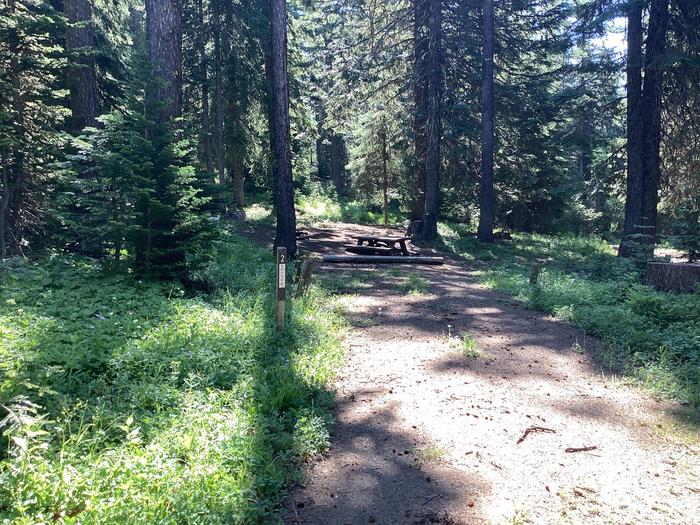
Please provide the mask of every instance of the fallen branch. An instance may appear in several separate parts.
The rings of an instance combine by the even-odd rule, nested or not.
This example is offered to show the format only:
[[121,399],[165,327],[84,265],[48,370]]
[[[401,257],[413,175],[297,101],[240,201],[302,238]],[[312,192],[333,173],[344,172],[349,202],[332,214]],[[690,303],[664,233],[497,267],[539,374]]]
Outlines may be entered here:
[[519,444],[525,440],[527,436],[531,433],[539,432],[550,433],[556,433],[556,431],[552,429],[543,427],[536,426],[532,426],[527,428],[523,434],[516,443]]
[[569,453],[584,452],[590,451],[598,449],[598,447],[594,445],[595,446],[574,447],[567,448],[566,447],[565,452]]
[[425,505],[432,501],[433,499],[438,498],[442,498],[442,495],[440,494],[433,494],[435,495],[428,496],[425,500],[422,505]]

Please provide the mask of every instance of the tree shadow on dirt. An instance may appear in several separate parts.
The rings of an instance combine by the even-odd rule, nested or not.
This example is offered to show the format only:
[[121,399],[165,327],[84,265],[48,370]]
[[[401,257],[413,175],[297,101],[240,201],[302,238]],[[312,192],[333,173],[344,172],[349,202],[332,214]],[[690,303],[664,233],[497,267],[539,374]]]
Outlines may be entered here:
[[439,458],[425,459],[421,452],[431,446],[429,439],[418,436],[415,430],[402,429],[396,417],[397,409],[393,404],[384,405],[381,409],[358,414],[352,405],[363,404],[377,392],[377,388],[357,392],[338,401],[336,412],[338,416],[332,439],[333,446],[328,456],[314,464],[305,488],[298,488],[292,492],[286,503],[288,524],[353,524],[366,523],[397,524],[455,524],[483,522],[478,504],[489,491],[485,482],[477,476],[465,476],[464,472],[444,464]]
[[[439,268],[400,267],[406,274],[415,273],[430,283],[427,292],[397,298],[396,277],[399,271],[376,266],[357,268],[327,267],[323,268],[346,286],[345,291],[373,299],[369,305],[349,311],[348,316],[352,326],[371,329],[394,330],[398,335],[410,330],[413,338],[433,339],[463,336],[474,339],[480,358],[470,358],[460,354],[459,349],[430,364],[429,371],[446,374],[454,372],[467,373],[487,380],[534,384],[538,381],[564,386],[581,372],[597,376],[622,375],[622,369],[611,365],[609,356],[600,341],[580,330],[541,312],[524,308],[511,298],[470,282],[462,267],[452,263]],[[625,409],[614,402],[576,391],[567,402],[550,401],[555,409],[581,419],[614,421],[624,419]],[[659,417],[668,417],[697,430],[697,411],[667,403],[658,403]],[[352,283],[360,283],[353,290]]]

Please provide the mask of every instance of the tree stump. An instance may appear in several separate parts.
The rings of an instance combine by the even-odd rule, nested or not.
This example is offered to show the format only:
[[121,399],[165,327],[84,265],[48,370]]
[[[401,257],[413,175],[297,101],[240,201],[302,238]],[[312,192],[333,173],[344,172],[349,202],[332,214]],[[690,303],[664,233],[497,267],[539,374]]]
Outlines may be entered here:
[[423,220],[415,220],[410,223],[406,231],[406,235],[412,237],[417,236],[421,233],[423,224]]
[[700,281],[700,264],[675,263],[657,262],[651,262],[646,265],[645,280],[646,284],[652,286],[656,289],[662,291],[693,292],[696,286]]

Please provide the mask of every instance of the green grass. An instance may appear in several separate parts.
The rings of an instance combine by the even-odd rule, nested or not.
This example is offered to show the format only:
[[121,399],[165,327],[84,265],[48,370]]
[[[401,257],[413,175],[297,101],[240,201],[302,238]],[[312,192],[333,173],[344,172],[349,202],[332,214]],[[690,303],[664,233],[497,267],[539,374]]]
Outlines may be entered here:
[[476,359],[488,356],[478,347],[474,338],[469,333],[464,333],[461,335],[453,335],[451,329],[452,329],[451,325],[448,325],[447,343],[450,349],[461,354],[467,358]]
[[[296,208],[298,212],[300,222],[310,224],[321,222],[342,222],[359,224],[384,225],[384,214],[380,207],[372,207],[358,201],[339,201],[323,194],[314,194],[312,195],[298,195],[296,201]],[[389,224],[394,225],[403,223],[405,216],[394,204],[389,206]]]
[[477,348],[476,342],[472,336],[466,333],[461,336],[461,351],[464,356],[470,358],[478,358],[484,356],[478,347]]
[[398,282],[394,284],[394,287],[399,290],[414,296],[419,296],[427,293],[430,287],[429,281],[415,273],[411,273],[404,278],[402,277]]
[[246,221],[255,223],[266,224],[274,224],[274,219],[271,207],[258,203],[254,203],[244,208],[244,210]]
[[[295,207],[297,215],[297,220],[300,226],[312,226],[324,222],[341,222],[371,225],[384,225],[384,215],[380,206],[374,206],[358,201],[338,201],[337,198],[326,195],[320,190],[309,195],[298,193],[295,198]],[[270,225],[275,222],[271,204],[264,199],[250,204],[244,208],[247,222]],[[397,203],[391,202],[389,212],[389,225],[402,225],[406,219],[406,215],[399,209]],[[253,196],[253,200],[258,199],[265,196]]]
[[[638,273],[632,263],[617,257],[609,244],[596,237],[551,236],[515,234],[512,240],[487,245],[479,243],[466,229],[458,225],[440,224],[440,231],[445,247],[470,261],[480,280],[495,289],[510,294],[534,309],[545,311],[582,328],[603,340],[602,359],[606,365],[623,371],[658,394],[689,403],[696,407],[700,406],[700,294],[678,294],[657,292],[641,284]],[[534,264],[541,266],[536,286],[528,283]]]
[[337,295],[344,294],[352,294],[357,293],[363,289],[371,288],[376,280],[382,278],[383,274],[380,270],[353,270],[349,272],[327,272],[318,277],[324,289]]
[[428,464],[437,462],[441,460],[445,457],[445,451],[441,448],[437,446],[428,446],[424,448],[419,448],[415,447],[411,449],[411,466],[419,469]]
[[233,236],[218,245],[214,261],[197,275],[216,291],[205,297],[189,298],[175,285],[139,280],[128,274],[109,275],[92,260],[61,256],[37,262],[12,260],[0,266],[0,446],[0,522],[22,524],[59,522],[68,523],[201,524],[278,522],[279,504],[287,484],[298,475],[298,462],[327,448],[332,398],[326,388],[341,360],[340,338],[341,320],[327,305],[327,297],[321,289],[313,286],[307,298],[290,303],[288,329],[283,334],[273,331],[271,285],[274,273],[271,254]]

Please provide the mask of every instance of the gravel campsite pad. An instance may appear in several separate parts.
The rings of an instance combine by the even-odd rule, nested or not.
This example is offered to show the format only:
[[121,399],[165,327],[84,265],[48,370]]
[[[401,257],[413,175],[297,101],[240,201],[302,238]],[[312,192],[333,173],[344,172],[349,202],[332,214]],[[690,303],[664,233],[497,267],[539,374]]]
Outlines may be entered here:
[[[582,332],[544,314],[529,310],[475,282],[462,262],[448,259],[442,267],[349,265],[321,266],[316,277],[336,284],[351,327],[346,342],[346,363],[335,384],[337,395],[336,421],[328,453],[310,466],[305,484],[294,489],[287,500],[288,524],[344,524],[583,523],[589,524],[694,523],[700,513],[700,451],[695,431],[679,424],[687,408],[657,400],[603,371],[595,362],[596,341]],[[379,228],[334,224],[311,230],[301,249],[340,254],[352,235],[384,231]]]

